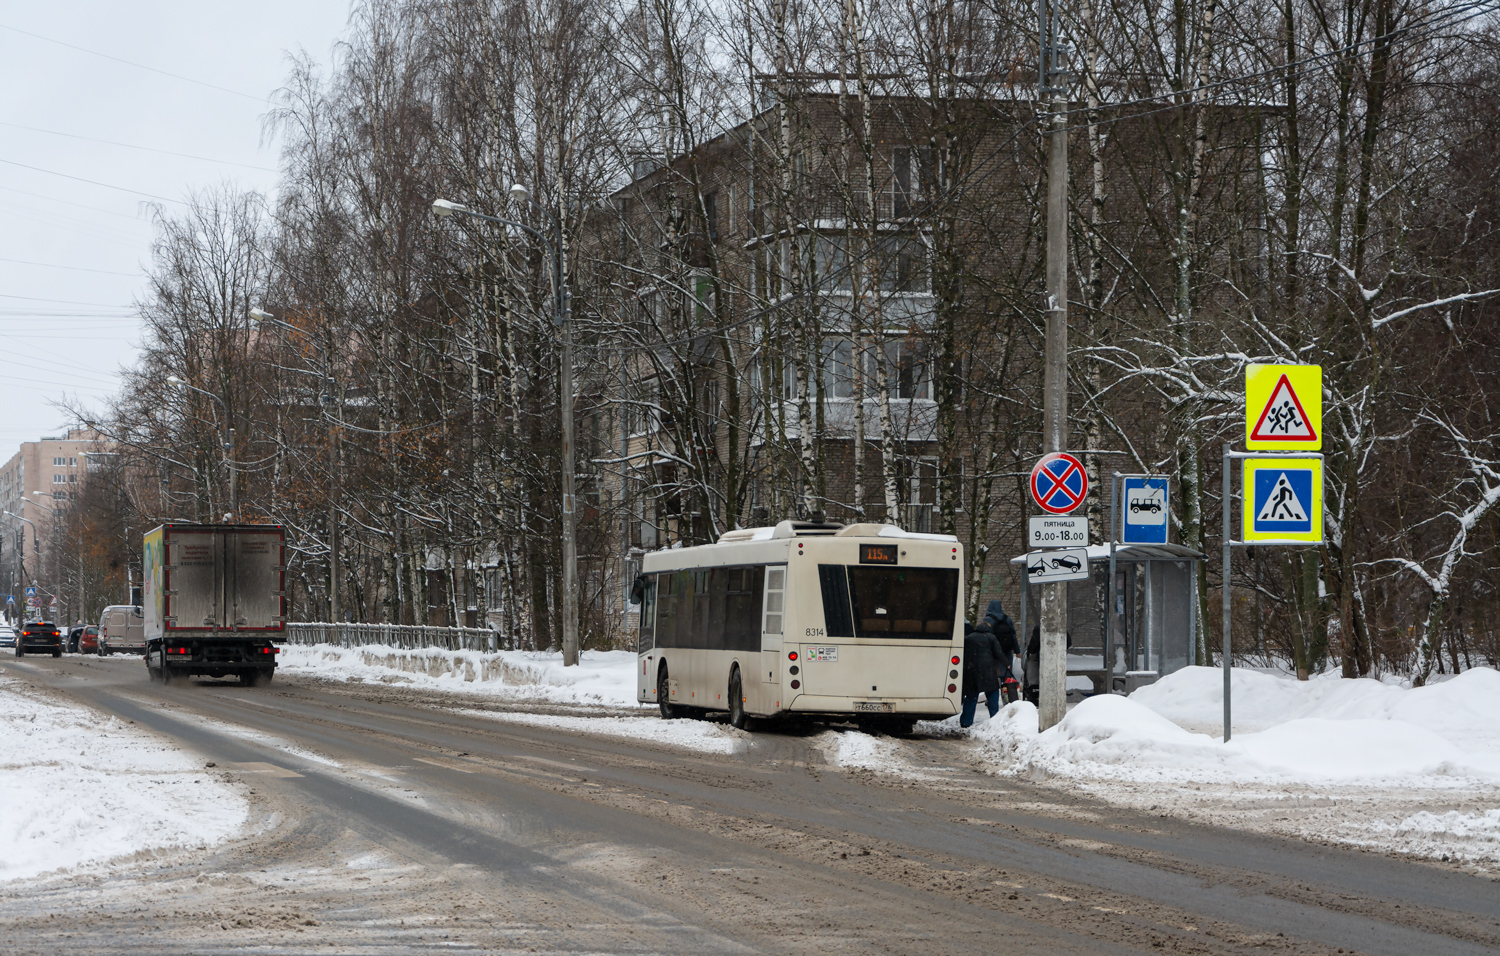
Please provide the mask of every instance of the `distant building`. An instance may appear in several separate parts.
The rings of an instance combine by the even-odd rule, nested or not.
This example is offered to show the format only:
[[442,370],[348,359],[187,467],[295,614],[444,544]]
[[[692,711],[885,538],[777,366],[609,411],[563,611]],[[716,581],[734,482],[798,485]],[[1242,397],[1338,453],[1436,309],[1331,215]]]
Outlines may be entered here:
[[91,429],[71,428],[63,435],[27,442],[0,468],[0,542],[0,582],[5,582],[0,601],[11,595],[16,600],[8,615],[14,619],[24,613],[25,587],[34,585],[44,613],[54,593],[60,590],[43,570],[49,566],[48,553],[54,515],[60,518],[75,498],[90,468],[90,458],[106,451],[106,441]]

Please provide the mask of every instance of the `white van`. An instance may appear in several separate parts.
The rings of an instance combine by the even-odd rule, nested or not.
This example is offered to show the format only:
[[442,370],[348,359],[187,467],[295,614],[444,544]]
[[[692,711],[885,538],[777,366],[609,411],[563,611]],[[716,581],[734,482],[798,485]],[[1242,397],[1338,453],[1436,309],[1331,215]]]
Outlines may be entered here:
[[106,606],[101,615],[97,647],[98,656],[107,656],[116,652],[125,652],[143,654],[146,646],[143,613],[140,607],[128,605]]

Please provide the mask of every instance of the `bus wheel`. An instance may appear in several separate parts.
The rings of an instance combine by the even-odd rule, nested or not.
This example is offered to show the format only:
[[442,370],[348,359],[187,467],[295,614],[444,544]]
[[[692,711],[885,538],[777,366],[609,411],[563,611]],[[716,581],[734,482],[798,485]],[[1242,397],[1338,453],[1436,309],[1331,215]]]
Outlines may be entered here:
[[659,708],[661,719],[670,720],[679,716],[678,709],[671,701],[667,667],[662,667],[659,671],[657,690]]
[[736,667],[732,672],[728,686],[729,722],[734,728],[743,730],[747,729],[749,722],[744,706],[744,695],[740,670]]

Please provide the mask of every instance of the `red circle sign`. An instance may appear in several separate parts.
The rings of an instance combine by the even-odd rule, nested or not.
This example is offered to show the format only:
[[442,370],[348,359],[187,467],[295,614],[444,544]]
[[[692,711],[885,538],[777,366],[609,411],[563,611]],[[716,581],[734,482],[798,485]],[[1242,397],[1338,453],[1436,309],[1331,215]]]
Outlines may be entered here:
[[1052,453],[1041,458],[1032,470],[1030,481],[1031,490],[1034,500],[1041,509],[1052,514],[1067,514],[1083,503],[1088,491],[1088,481],[1084,467],[1078,459],[1067,453]]

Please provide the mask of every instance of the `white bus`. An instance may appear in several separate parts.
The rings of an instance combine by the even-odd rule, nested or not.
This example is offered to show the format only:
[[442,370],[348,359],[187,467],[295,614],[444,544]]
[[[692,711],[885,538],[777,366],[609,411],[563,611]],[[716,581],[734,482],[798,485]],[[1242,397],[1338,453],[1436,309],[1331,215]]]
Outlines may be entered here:
[[895,733],[908,733],[917,719],[941,719],[958,713],[963,653],[961,548],[954,536],[910,533],[890,525],[784,521],[774,527],[729,531],[714,544],[647,553],[634,589],[640,609],[638,701],[658,704],[663,719],[727,711],[734,727],[745,727],[748,718],[796,715],[833,720],[853,720]]

